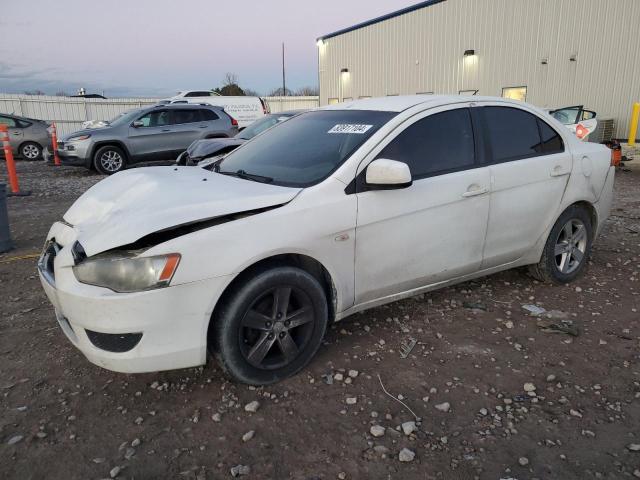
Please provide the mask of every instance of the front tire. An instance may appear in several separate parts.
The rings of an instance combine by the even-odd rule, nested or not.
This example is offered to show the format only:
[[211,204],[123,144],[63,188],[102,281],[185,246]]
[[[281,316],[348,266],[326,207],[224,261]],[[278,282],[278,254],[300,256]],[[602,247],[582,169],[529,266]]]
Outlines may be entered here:
[[290,267],[279,267],[259,272],[231,292],[214,314],[210,331],[209,345],[221,366],[229,376],[240,382],[255,385],[268,385],[294,375],[306,366],[320,347],[328,322],[328,306],[325,292],[316,278],[301,269]]
[[22,157],[27,160],[36,160],[42,157],[42,147],[38,143],[32,142],[26,142],[20,146],[20,153]]
[[94,166],[97,171],[102,174],[109,175],[122,171],[126,166],[126,158],[123,150],[118,147],[109,145],[98,148],[94,155]]
[[593,228],[590,216],[584,208],[575,205],[568,208],[559,218],[552,229],[546,243],[539,263],[530,267],[530,272],[533,277],[541,281],[562,284],[571,282],[581,275],[588,262],[590,256],[593,237]]

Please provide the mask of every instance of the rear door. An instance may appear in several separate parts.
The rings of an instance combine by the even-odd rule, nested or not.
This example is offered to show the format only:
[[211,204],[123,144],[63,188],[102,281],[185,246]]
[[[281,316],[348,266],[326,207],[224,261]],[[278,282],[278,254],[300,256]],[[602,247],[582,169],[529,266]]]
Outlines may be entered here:
[[209,126],[208,122],[204,120],[201,109],[192,108],[186,109],[174,109],[170,110],[172,127],[172,150],[175,155],[179,154],[186,150],[191,143],[196,140],[205,137]]
[[0,115],[0,124],[4,124],[8,127],[9,139],[11,147],[14,152],[17,152],[19,146],[23,141],[23,129],[19,127],[17,120],[12,117]]
[[523,256],[554,221],[572,168],[572,156],[565,146],[560,134],[540,117],[519,108],[495,105],[480,108],[487,141],[492,185],[489,220],[482,268],[488,268],[512,262]]

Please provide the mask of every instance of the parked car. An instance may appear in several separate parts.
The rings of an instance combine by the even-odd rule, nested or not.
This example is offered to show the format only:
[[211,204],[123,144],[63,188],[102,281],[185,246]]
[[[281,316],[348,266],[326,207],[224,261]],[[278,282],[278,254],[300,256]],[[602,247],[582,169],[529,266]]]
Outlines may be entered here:
[[256,96],[222,96],[212,91],[201,91],[192,90],[180,92],[177,96],[162,100],[161,103],[169,104],[184,103],[211,104],[211,105],[223,107],[226,112],[238,121],[240,129],[245,128],[255,121],[270,113],[268,106],[265,100]]
[[529,265],[536,279],[563,284],[578,278],[587,265],[592,246],[611,209],[614,174],[610,151],[602,145],[580,142],[563,125],[533,106],[501,98],[423,95],[390,97],[343,103],[298,115],[231,152],[213,171],[177,166],[129,170],[99,182],[80,197],[50,230],[39,264],[40,279],[63,331],[89,360],[107,369],[123,372],[142,372],[204,365],[209,348],[229,375],[242,383],[270,384],[300,371],[320,348],[327,326],[356,312],[421,293],[515,267]]
[[50,143],[50,136],[48,132],[49,125],[45,121],[12,115],[4,114],[0,114],[0,124],[7,125],[9,134],[10,145],[14,154],[28,160],[34,160],[41,158],[44,147]]
[[58,153],[63,164],[94,168],[104,174],[114,174],[135,163],[147,161],[172,160],[176,158],[195,140],[205,138],[222,138],[233,137],[238,131],[238,122],[224,112],[222,108],[209,105],[160,105],[133,110],[118,116],[106,126],[82,130],[66,136],[58,142]]
[[185,152],[178,157],[176,164],[192,166],[197,165],[205,159],[217,158],[230,152],[250,139],[293,116],[304,112],[304,110],[295,110],[276,113],[267,115],[241,131],[234,137],[230,139],[207,139],[197,140],[191,144]]
[[549,111],[549,114],[565,126],[576,135],[579,140],[588,141],[588,136],[596,129],[598,122],[596,118],[597,115],[595,111],[584,109],[584,105],[565,107]]

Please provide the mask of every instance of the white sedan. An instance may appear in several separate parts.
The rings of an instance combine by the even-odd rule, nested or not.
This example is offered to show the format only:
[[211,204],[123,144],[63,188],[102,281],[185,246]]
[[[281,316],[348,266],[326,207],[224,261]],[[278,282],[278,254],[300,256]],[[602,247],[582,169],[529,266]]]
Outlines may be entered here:
[[204,365],[210,350],[231,377],[250,384],[269,384],[301,371],[320,347],[327,325],[361,310],[514,267],[529,265],[535,278],[562,284],[574,280],[586,267],[592,244],[610,211],[614,177],[610,151],[604,146],[579,141],[561,124],[536,107],[504,99],[428,95],[360,100],[301,114],[246,143],[216,164],[213,171],[184,167],[154,167],[125,171],[99,182],[78,199],[59,222],[51,227],[39,265],[40,278],[64,333],[92,363],[120,372],[144,372]]

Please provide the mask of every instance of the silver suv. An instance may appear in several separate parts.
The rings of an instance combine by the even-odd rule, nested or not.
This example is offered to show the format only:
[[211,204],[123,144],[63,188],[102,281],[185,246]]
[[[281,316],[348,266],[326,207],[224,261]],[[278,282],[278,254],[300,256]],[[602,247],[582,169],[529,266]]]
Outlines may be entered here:
[[209,138],[223,138],[232,137],[238,133],[237,121],[230,116],[220,107],[205,105],[156,105],[123,113],[103,127],[78,131],[59,140],[57,150],[63,164],[94,168],[104,174],[113,174],[135,163],[150,161],[172,160],[178,157],[195,140]]

